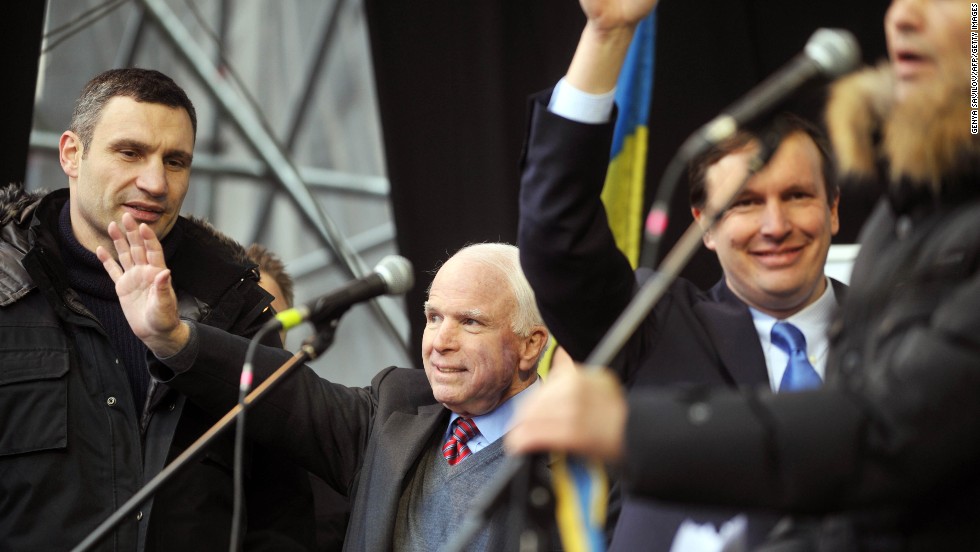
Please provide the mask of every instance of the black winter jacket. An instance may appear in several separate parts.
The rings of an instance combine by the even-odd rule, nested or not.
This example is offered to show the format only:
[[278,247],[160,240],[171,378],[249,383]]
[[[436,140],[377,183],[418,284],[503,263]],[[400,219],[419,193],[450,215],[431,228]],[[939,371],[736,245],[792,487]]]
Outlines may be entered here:
[[[0,550],[67,550],[79,542],[216,421],[167,386],[153,383],[145,405],[134,405],[125,371],[103,328],[67,284],[57,236],[58,215],[69,194],[64,189],[42,197],[12,186],[0,191]],[[228,432],[197,461],[163,486],[156,496],[99,545],[98,550],[137,551],[227,550],[231,524],[232,482],[232,432]],[[271,297],[257,285],[257,269],[247,261],[242,248],[206,225],[180,217],[177,222],[182,238],[170,262],[183,316],[247,337],[267,318]],[[246,460],[247,533],[245,549],[308,550],[313,542],[312,498],[306,473],[257,447],[249,447]]]

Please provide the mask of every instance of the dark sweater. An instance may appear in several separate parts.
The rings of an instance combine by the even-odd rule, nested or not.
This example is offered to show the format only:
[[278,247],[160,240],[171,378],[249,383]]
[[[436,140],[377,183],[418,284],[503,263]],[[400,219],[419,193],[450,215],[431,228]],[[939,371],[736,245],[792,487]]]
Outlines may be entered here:
[[[66,202],[60,213],[58,234],[69,284],[77,293],[81,301],[102,325],[125,370],[130,386],[137,414],[141,413],[145,403],[151,379],[146,367],[147,348],[134,334],[124,315],[116,293],[114,283],[94,253],[88,250],[78,242],[73,232],[69,207],[70,202]],[[163,241],[165,258],[169,259],[180,240],[179,226],[175,226],[173,231]]]

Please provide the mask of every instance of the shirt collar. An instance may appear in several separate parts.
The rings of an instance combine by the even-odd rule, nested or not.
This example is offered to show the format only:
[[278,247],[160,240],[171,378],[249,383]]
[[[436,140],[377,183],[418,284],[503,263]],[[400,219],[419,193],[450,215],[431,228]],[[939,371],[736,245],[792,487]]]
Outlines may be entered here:
[[[827,357],[829,348],[829,340],[827,336],[827,330],[837,307],[835,291],[828,277],[826,289],[816,301],[785,320],[798,328],[806,338],[807,355],[811,363],[821,378],[825,378]],[[766,362],[771,388],[776,392],[785,368],[787,357],[785,353],[771,343],[771,332],[773,327],[779,319],[750,307],[753,320]]]
[[[505,401],[492,411],[486,414],[472,417],[481,435],[485,438],[487,443],[492,443],[503,436],[510,428],[512,419],[518,405],[529,396],[531,390],[539,383],[541,379],[538,375],[533,383]],[[444,437],[448,438],[449,429],[454,421],[461,416],[453,411],[446,428]]]
[[[826,285],[825,290],[817,300],[798,312],[783,320],[799,328],[807,339],[808,349],[815,348],[825,341],[828,326],[834,315],[837,305],[836,296],[832,282],[825,275]],[[764,350],[771,344],[771,329],[779,319],[749,306],[757,331]]]

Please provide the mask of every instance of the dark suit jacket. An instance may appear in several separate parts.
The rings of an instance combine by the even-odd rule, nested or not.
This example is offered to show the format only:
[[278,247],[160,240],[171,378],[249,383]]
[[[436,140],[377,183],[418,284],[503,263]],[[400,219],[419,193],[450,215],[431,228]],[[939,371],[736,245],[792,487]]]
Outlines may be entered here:
[[[786,394],[727,393],[723,389],[692,401],[669,391],[652,390],[630,397],[630,415],[625,438],[631,453],[623,468],[634,492],[662,498],[717,504],[757,505],[817,517],[807,531],[786,535],[765,551],[892,551],[977,550],[980,543],[980,400],[980,205],[980,180],[974,178],[946,188],[938,198],[929,185],[913,190],[896,184],[862,231],[862,252],[855,262],[849,294],[832,329],[827,385],[816,391]],[[717,469],[721,459],[728,463],[723,473]],[[704,415],[691,418],[692,407]]]
[[[368,388],[351,388],[326,381],[307,368],[298,369],[270,395],[251,409],[247,425],[250,436],[288,456],[352,499],[352,510],[344,550],[379,551],[391,550],[399,499],[406,480],[413,472],[415,464],[424,452],[433,450],[434,439],[444,431],[450,411],[435,401],[424,371],[390,367],[377,374]],[[218,414],[227,411],[237,400],[239,371],[247,343],[244,339],[198,324],[198,348],[193,368],[177,376],[157,361],[151,369],[155,377],[169,379],[168,384],[187,393],[191,400]],[[255,362],[257,382],[264,379],[290,355],[286,352],[261,347]]]
[[[613,124],[589,125],[569,121],[547,111],[548,96],[541,94],[532,99],[530,126],[523,162],[519,240],[522,267],[535,292],[544,320],[560,344],[578,361],[585,358],[632,299],[638,284],[650,271],[634,273],[614,242],[600,198],[608,163]],[[620,353],[613,366],[630,389],[669,385],[688,387],[695,395],[708,386],[769,387],[768,371],[749,308],[721,281],[706,293],[687,281],[677,280]],[[700,522],[722,523],[738,512],[668,508],[650,501],[627,498],[613,536],[612,549],[668,550],[679,523],[688,517]],[[774,524],[776,517],[757,515],[750,518],[750,540],[754,541]],[[835,281],[834,286],[839,299],[846,287]]]

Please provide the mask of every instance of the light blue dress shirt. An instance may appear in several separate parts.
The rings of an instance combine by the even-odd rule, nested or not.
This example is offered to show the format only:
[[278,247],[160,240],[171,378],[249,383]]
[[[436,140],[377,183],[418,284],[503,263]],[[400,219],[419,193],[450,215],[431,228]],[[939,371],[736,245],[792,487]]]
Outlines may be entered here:
[[[490,413],[472,418],[478,429],[478,434],[466,443],[473,455],[502,437],[509,430],[512,419],[517,407],[541,381],[539,376],[532,384],[500,405]],[[442,455],[441,446],[449,437],[449,429],[454,421],[460,416],[456,413],[452,413],[441,441],[438,453]]]

